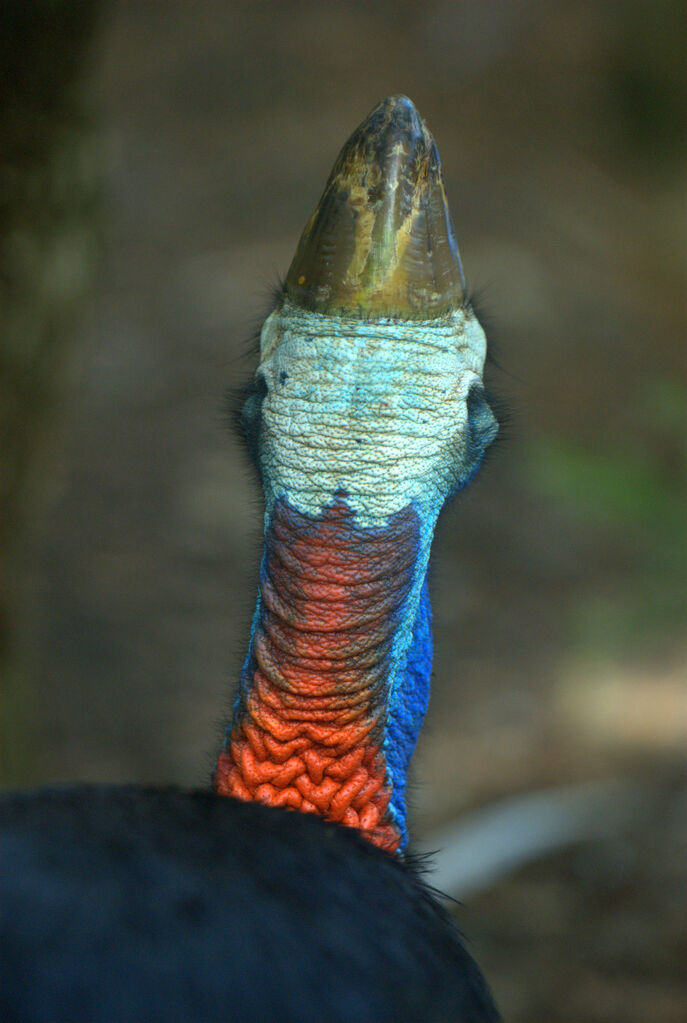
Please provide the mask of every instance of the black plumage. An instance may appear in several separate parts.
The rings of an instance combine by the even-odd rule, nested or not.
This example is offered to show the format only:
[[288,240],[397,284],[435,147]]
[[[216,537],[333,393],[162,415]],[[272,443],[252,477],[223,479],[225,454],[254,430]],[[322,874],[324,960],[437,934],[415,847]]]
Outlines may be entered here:
[[0,1018],[4,1021],[123,1023],[136,1021],[346,1023],[366,1021],[484,1023],[498,1018],[479,970],[442,907],[422,883],[415,868],[384,853],[348,829],[313,816],[221,798],[209,792],[113,786],[74,786],[5,795],[0,801]]

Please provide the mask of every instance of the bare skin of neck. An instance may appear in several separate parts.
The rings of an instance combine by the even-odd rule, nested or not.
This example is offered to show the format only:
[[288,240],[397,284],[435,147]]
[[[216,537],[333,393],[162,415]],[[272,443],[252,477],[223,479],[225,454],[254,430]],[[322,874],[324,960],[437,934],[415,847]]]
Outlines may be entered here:
[[257,621],[229,740],[217,762],[215,788],[221,794],[314,813],[358,829],[375,844],[393,853],[401,838],[388,809],[391,796],[383,749],[389,655],[395,628],[413,577],[418,524],[412,510],[396,515],[386,529],[359,530],[344,500],[338,500],[318,521],[295,511],[284,502],[278,502],[266,540]]

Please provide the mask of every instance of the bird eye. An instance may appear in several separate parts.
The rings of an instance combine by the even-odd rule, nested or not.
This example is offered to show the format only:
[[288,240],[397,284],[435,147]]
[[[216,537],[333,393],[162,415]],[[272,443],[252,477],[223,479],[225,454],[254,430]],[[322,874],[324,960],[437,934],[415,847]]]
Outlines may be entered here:
[[487,448],[494,440],[498,431],[498,423],[487,401],[483,387],[479,385],[473,385],[468,393],[467,402],[467,424],[463,460],[460,473],[460,485],[464,486],[477,470]]
[[241,431],[252,459],[258,466],[262,409],[263,402],[268,392],[267,384],[262,374],[257,374],[248,388],[239,419]]

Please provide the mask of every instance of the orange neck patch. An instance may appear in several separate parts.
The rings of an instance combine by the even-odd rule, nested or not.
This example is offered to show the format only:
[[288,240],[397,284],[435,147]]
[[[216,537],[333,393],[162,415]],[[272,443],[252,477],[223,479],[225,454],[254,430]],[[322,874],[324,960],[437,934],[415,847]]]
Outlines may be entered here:
[[388,683],[392,640],[413,580],[419,537],[419,519],[411,507],[394,514],[384,528],[362,529],[355,525],[353,512],[340,497],[316,519],[298,512],[283,499],[277,500],[266,540],[260,585],[260,599],[249,659],[243,673],[231,730],[217,763],[214,786],[219,794],[314,813],[360,830],[368,840],[392,853],[399,847],[400,833],[389,811],[391,791],[383,750],[387,713]]

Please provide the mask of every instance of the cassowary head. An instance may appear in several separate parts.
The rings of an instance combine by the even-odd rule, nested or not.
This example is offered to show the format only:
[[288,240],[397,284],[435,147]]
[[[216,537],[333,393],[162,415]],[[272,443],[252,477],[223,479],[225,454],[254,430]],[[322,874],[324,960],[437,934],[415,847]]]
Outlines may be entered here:
[[346,143],[301,238],[277,306],[261,329],[259,366],[243,411],[243,425],[260,472],[265,496],[265,551],[250,650],[242,676],[232,727],[217,767],[216,786],[221,792],[317,813],[360,829],[369,839],[393,851],[406,843],[405,777],[427,704],[431,656],[431,629],[426,574],[433,529],[444,502],[471,479],[498,429],[481,384],[487,342],[468,300],[436,145],[410,100],[396,95],[379,104]]
[[443,500],[470,479],[498,428],[484,397],[482,375],[486,349],[484,334],[469,304],[436,144],[410,99],[395,95],[379,104],[346,143],[338,158],[321,199],[304,230],[277,309],[268,318],[261,333],[260,360],[253,389],[244,406],[243,421],[261,470],[268,508],[277,494],[315,488],[310,499],[303,493],[303,510],[318,510],[341,488],[385,515],[412,500]]

